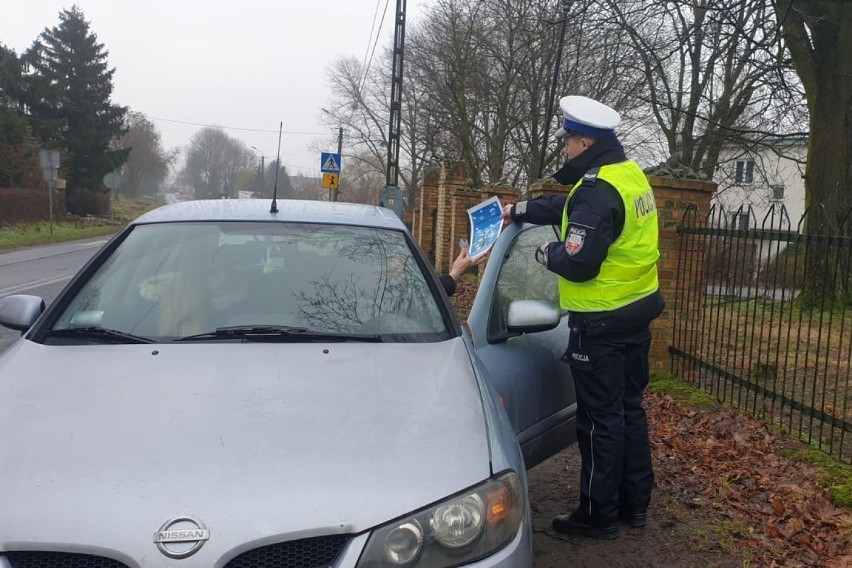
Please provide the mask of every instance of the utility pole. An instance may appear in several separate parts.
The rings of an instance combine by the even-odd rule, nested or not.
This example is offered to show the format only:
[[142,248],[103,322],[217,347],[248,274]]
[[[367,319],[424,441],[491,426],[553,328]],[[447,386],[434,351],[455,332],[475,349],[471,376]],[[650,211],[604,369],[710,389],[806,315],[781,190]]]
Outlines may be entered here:
[[[343,132],[343,128],[342,126],[338,128],[338,138],[337,153],[342,163],[342,154]],[[333,191],[333,201],[338,202],[339,186],[339,181],[337,186]]]
[[558,82],[559,72],[569,11],[573,3],[573,0],[563,0],[562,7],[562,14],[560,34],[556,56],[554,64],[552,81],[547,103],[547,108],[545,116],[543,139],[539,163],[536,176],[539,180],[543,174],[545,158],[550,137],[549,133],[551,126],[555,95]]
[[394,210],[401,217],[403,210],[403,203],[402,192],[398,185],[398,172],[400,139],[401,103],[404,50],[406,0],[397,0],[395,23],[390,104],[386,181],[386,185],[381,191],[381,202],[384,206]]

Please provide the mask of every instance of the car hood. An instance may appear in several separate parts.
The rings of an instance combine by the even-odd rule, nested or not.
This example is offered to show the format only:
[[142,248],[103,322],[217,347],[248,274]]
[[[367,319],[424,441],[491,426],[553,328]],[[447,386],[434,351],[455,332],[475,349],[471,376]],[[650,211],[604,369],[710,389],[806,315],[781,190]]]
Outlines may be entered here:
[[216,555],[248,542],[333,533],[357,533],[427,505],[486,479],[490,473],[489,452],[480,394],[463,341],[459,338],[439,343],[409,344],[320,343],[307,345],[250,343],[89,346],[45,346],[25,340],[17,343],[0,361],[0,550],[50,547],[52,543],[71,543],[114,550],[143,550],[163,560],[152,543],[152,535],[166,520],[179,515],[197,515],[211,531],[210,541],[193,560],[213,566]]

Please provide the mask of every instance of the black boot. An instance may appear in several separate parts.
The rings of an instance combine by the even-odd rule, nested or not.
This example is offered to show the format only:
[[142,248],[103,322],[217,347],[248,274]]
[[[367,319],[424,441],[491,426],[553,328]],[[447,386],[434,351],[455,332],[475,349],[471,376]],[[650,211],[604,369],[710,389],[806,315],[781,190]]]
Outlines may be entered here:
[[576,511],[568,515],[560,515],[554,518],[552,522],[553,529],[559,533],[571,536],[581,536],[594,539],[605,540],[611,540],[618,537],[619,527],[616,522],[612,522],[596,523],[587,516]]
[[620,511],[619,516],[620,520],[625,523],[634,528],[640,528],[647,525],[647,509],[638,509],[634,510],[624,510]]

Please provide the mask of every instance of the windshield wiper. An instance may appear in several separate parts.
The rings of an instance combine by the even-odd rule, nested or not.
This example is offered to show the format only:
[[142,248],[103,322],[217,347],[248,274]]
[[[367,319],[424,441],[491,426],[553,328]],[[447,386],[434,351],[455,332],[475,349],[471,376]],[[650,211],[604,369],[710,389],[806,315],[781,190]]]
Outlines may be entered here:
[[46,332],[45,337],[64,337],[101,340],[108,339],[112,343],[154,343],[153,339],[134,335],[116,330],[98,327],[75,327],[77,328],[54,329]]
[[312,342],[321,341],[332,341],[343,342],[347,341],[370,342],[382,342],[381,336],[374,334],[360,334],[325,332],[316,331],[308,328],[276,325],[263,325],[249,326],[237,326],[219,327],[214,331],[178,338],[173,341],[193,341],[239,339],[250,341]]

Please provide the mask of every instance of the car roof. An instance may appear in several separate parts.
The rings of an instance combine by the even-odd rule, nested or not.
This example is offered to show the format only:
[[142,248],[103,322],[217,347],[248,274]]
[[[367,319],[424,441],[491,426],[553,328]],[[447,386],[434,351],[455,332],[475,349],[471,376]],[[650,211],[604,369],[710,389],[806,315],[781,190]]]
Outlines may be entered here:
[[349,203],[277,199],[278,213],[270,213],[271,199],[225,199],[223,200],[202,200],[181,202],[163,206],[144,214],[135,220],[132,224],[140,224],[197,221],[253,221],[276,222],[304,222],[354,225],[404,230],[405,226],[392,210],[375,206]]

